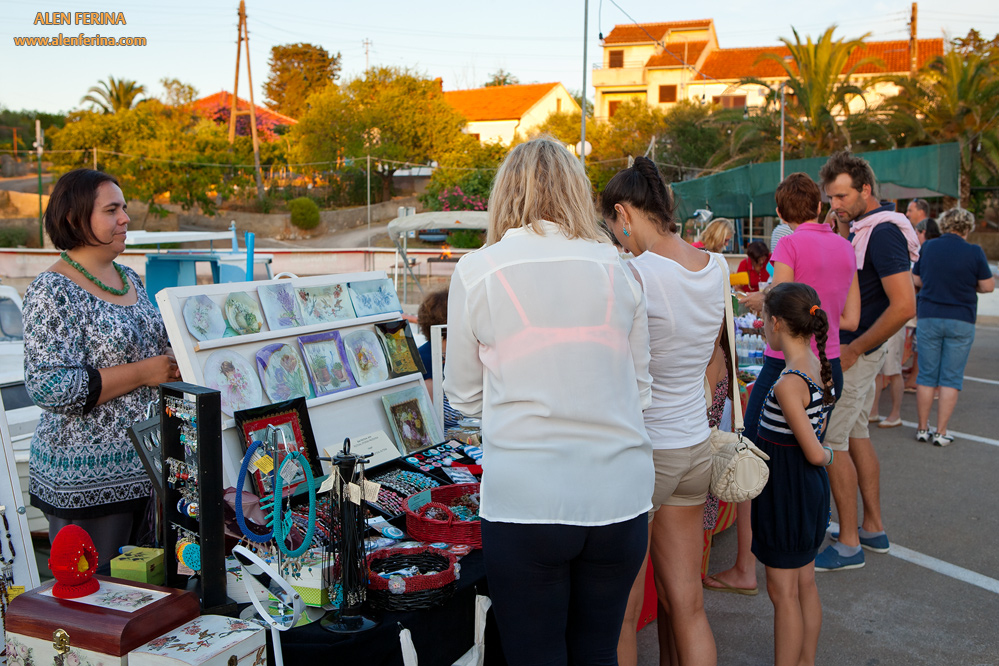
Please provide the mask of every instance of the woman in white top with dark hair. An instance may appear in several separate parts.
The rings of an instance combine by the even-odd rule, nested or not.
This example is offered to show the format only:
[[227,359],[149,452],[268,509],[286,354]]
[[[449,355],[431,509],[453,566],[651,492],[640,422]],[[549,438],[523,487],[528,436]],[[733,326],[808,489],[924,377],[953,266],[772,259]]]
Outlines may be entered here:
[[444,387],[452,406],[468,416],[482,416],[484,459],[480,511],[486,571],[505,655],[510,664],[543,663],[613,664],[629,588],[646,554],[646,518],[654,482],[651,447],[641,412],[651,401],[648,327],[642,290],[598,225],[589,181],[580,163],[558,141],[544,137],[514,147],[499,169],[490,199],[487,246],[459,260],[449,290],[448,347]]
[[[693,247],[681,239],[672,217],[672,198],[654,162],[639,156],[633,166],[613,176],[600,198],[603,217],[622,245],[636,257],[630,263],[646,293],[651,347],[652,404],[645,412],[645,425],[652,441],[656,478],[649,523],[651,553],[658,596],[669,616],[671,644],[660,646],[661,654],[675,654],[672,664],[716,664],[716,647],[704,609],[700,574],[703,540],[703,513],[710,480],[711,458],[704,386],[706,369],[716,347],[724,316],[723,291],[729,277],[716,256]],[[619,661],[626,666],[637,663],[635,632],[642,601],[645,573],[644,568],[634,581],[619,646]]]

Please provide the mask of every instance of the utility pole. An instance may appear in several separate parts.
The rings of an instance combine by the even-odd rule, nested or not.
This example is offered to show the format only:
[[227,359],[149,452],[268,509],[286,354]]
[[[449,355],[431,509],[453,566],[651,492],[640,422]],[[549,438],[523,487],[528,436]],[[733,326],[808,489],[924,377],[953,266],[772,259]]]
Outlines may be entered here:
[[917,2],[912,2],[911,7],[911,16],[909,25],[910,29],[909,49],[910,63],[910,75],[914,76],[918,68],[918,51],[917,28],[917,15],[918,11]]
[[259,155],[259,142],[256,124],[255,104],[251,70],[248,33],[246,17],[245,0],[240,0],[239,13],[236,71],[230,119],[229,138],[230,143],[234,143],[237,115],[244,115],[237,111],[238,97],[238,83],[240,67],[240,49],[245,44],[250,103],[249,108],[250,124],[254,158],[254,165],[258,199],[263,200],[264,193]]
[[586,104],[587,90],[586,86],[587,74],[588,6],[588,0],[584,0],[584,20],[583,43],[583,68],[581,98],[581,137],[579,155],[581,163],[585,169],[586,144]]
[[97,171],[97,148],[95,145],[93,148],[93,170]]
[[39,247],[44,247],[43,213],[42,196],[43,192],[42,179],[42,159],[44,140],[44,134],[41,126],[40,119],[35,119],[36,141],[33,143],[37,153],[38,173],[39,216]]
[[369,70],[369,51],[372,44],[371,39],[365,38],[362,42],[365,52],[365,71]]

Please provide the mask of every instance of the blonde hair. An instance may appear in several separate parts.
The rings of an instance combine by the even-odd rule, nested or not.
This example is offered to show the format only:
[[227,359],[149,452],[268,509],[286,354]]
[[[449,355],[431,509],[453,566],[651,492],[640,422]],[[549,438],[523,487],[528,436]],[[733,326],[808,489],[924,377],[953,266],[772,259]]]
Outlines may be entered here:
[[489,224],[486,245],[498,242],[509,229],[525,227],[536,233],[542,233],[538,223],[543,220],[556,224],[568,238],[579,238],[602,242],[609,242],[605,233],[601,231],[592,197],[592,186],[580,162],[560,143],[547,134],[514,147],[499,168],[489,200]]
[[698,240],[703,243],[707,250],[713,252],[720,252],[726,244],[726,237],[731,235],[734,236],[735,230],[732,221],[726,218],[716,218],[699,234]]
[[952,233],[961,236],[965,236],[975,228],[975,219],[973,214],[969,211],[960,207],[956,207],[944,211],[937,220],[937,223],[941,233]]

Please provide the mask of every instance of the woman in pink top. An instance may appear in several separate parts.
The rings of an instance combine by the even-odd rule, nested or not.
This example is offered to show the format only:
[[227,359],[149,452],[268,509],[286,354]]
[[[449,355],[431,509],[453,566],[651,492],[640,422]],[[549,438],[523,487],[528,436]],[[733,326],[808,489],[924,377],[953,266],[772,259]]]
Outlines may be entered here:
[[[823,310],[829,313],[840,313],[840,317],[829,316],[829,332],[825,351],[832,367],[835,395],[838,400],[842,388],[843,378],[840,362],[839,330],[855,330],[860,318],[860,297],[855,253],[851,243],[817,220],[822,201],[819,187],[806,173],[790,174],[778,187],[775,194],[778,214],[794,231],[780,240],[771,257],[775,269],[771,286],[784,282],[797,282],[809,285],[818,293]],[[751,553],[750,502],[743,502],[737,508],[738,555],[734,568],[704,578],[704,589],[754,595],[757,589],[755,558]],[[785,367],[783,353],[766,348],[763,366],[750,394],[745,417],[745,436],[755,441],[759,419],[765,398]],[[764,291],[746,295],[739,301],[757,313],[762,309]],[[813,352],[818,353],[812,340]]]

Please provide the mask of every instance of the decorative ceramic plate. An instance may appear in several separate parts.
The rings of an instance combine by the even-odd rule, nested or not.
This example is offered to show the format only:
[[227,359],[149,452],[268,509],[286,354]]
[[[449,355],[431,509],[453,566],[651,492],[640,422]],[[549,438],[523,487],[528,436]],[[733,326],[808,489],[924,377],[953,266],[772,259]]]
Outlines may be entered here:
[[221,410],[231,417],[234,411],[255,407],[263,404],[263,392],[256,372],[251,363],[231,349],[222,349],[212,353],[206,361],[204,368],[205,386],[221,391]]
[[226,329],[226,322],[221,309],[215,302],[205,295],[195,295],[186,300],[183,310],[183,315],[189,331],[197,340],[203,341],[222,338]]
[[387,362],[378,340],[374,333],[368,330],[360,330],[348,334],[343,337],[343,342],[353,375],[358,385],[363,386],[387,380],[389,376]]
[[336,330],[312,335],[303,336],[298,339],[300,347],[308,368],[311,381],[317,396],[325,395],[356,387],[355,375],[352,375],[343,341]]
[[297,397],[311,398],[312,394],[306,368],[297,350],[290,345],[277,343],[265,346],[256,353],[256,361],[259,375],[265,391],[272,402],[282,401]]
[[402,310],[398,296],[390,279],[383,279],[349,283],[348,287],[353,307],[357,317],[361,317]]
[[225,302],[225,316],[230,327],[236,334],[241,335],[257,333],[261,331],[263,323],[263,316],[256,300],[249,292],[237,292],[229,295]]
[[355,317],[355,312],[348,295],[346,286],[343,282],[330,285],[296,288],[297,300],[302,313],[303,323],[307,324],[326,323]]
[[268,325],[271,330],[275,330],[301,326],[303,322],[296,298],[295,288],[288,282],[277,284],[259,286],[257,292]]
[[418,372],[425,373],[419,351],[407,322],[403,320],[379,323],[375,323],[375,331],[381,342],[386,353],[391,374],[396,377]]

